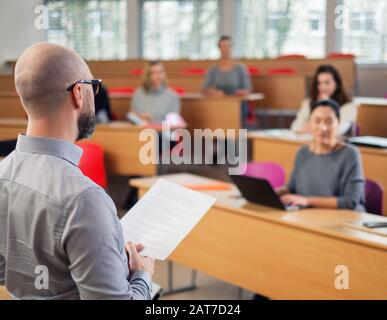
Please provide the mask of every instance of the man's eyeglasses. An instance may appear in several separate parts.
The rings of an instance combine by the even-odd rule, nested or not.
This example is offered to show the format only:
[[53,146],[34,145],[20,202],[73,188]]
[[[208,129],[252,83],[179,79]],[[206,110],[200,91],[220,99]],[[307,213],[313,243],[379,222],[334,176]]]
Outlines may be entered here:
[[73,84],[66,88],[67,91],[72,91],[76,84],[88,84],[92,85],[94,94],[96,95],[99,93],[102,81],[103,80],[97,79],[93,79],[89,80],[79,80]]

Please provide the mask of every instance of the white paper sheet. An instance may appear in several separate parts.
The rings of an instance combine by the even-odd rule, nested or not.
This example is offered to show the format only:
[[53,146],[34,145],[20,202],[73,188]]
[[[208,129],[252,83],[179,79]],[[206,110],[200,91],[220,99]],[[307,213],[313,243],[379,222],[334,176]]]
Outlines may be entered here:
[[152,257],[159,260],[165,260],[199,221],[214,203],[216,199],[207,195],[188,189],[163,179],[159,179],[152,187],[121,220],[125,243],[129,241],[136,243],[142,243],[145,248],[141,255]]

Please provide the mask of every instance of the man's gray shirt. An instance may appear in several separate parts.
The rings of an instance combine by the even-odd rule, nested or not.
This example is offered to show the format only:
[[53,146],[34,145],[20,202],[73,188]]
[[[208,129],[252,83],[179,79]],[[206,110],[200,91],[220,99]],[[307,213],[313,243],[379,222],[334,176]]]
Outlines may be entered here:
[[104,190],[82,174],[78,166],[82,151],[80,147],[65,141],[19,135],[16,150],[0,162],[0,284],[5,285],[10,293],[16,298],[23,299],[150,299],[151,281],[149,274],[141,271],[129,273],[128,264],[121,227],[114,204]]

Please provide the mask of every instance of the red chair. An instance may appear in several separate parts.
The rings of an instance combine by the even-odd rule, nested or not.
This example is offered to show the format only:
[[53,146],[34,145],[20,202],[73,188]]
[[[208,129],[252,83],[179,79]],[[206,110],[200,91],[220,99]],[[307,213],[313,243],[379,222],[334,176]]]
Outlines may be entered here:
[[268,180],[271,185],[275,188],[281,187],[285,184],[285,180],[286,174],[284,169],[281,165],[274,162],[251,162],[246,165],[246,169],[244,175],[250,177],[264,179]]
[[289,76],[296,75],[297,71],[293,68],[275,68],[273,69],[269,69],[268,71],[268,75],[272,76],[275,75],[287,75]]
[[350,58],[354,59],[357,57],[353,54],[344,53],[336,52],[331,52],[333,53],[329,53],[327,58],[330,59],[350,59]]
[[206,69],[202,68],[186,68],[184,69],[183,69],[181,74],[184,76],[204,76],[206,73],[207,72]]
[[142,76],[144,72],[144,70],[142,69],[132,69],[130,72],[131,75],[138,76]]
[[250,66],[248,66],[248,71],[251,76],[256,76],[260,75],[260,71],[259,68]]
[[276,58],[280,60],[295,59],[306,59],[306,56],[301,54],[283,54],[285,55],[281,55]]
[[383,196],[384,192],[382,186],[378,183],[370,180],[366,180],[365,188],[366,210],[369,213],[371,213],[379,215],[383,215]]
[[171,86],[169,87],[174,91],[180,96],[184,96],[186,93],[185,89],[181,87]]
[[107,181],[105,168],[104,153],[104,149],[99,145],[94,143],[88,142],[81,142],[76,144],[83,149],[83,153],[78,166],[82,173],[104,189],[107,188]]
[[113,88],[109,88],[108,90],[108,94],[111,95],[127,95],[129,96],[133,94],[135,90],[135,88],[131,87],[115,87]]

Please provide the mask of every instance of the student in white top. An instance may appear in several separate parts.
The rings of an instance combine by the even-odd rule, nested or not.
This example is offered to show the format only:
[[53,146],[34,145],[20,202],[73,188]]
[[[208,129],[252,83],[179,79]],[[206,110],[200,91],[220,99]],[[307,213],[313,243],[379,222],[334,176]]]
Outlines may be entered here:
[[340,106],[340,113],[341,123],[338,132],[340,135],[344,135],[348,134],[357,118],[357,107],[345,91],[343,87],[342,80],[339,73],[336,68],[330,65],[322,65],[317,69],[312,82],[310,96],[304,100],[299,110],[296,118],[291,125],[292,130],[299,133],[310,133],[310,124],[309,120],[310,116],[311,108],[317,101],[331,99],[337,102]]

